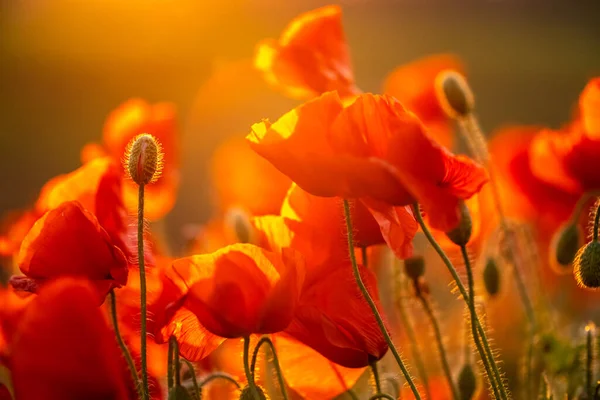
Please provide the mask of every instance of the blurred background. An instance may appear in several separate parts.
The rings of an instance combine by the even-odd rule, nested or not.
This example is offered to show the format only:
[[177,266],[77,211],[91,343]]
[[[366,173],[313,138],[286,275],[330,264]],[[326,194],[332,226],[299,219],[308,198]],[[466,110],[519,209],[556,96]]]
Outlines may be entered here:
[[[80,165],[80,149],[86,143],[100,140],[104,119],[111,110],[130,97],[142,97],[151,102],[172,101],[178,106],[182,136],[182,184],[177,205],[167,219],[168,231],[177,237],[184,222],[204,222],[210,215],[210,185],[206,169],[211,155],[223,138],[245,134],[252,123],[266,117],[275,118],[297,103],[269,89],[252,67],[252,55],[259,39],[278,36],[286,24],[297,14],[332,2],[307,0],[0,0],[0,212],[25,207],[34,201],[43,183],[53,176],[73,170]],[[358,85],[364,90],[378,92],[387,73],[403,63],[435,52],[454,52],[463,59],[478,100],[478,113],[487,132],[506,123],[538,123],[555,126],[568,119],[573,105],[588,78],[600,73],[600,1],[502,0],[491,1],[409,0],[348,0],[341,3]]]

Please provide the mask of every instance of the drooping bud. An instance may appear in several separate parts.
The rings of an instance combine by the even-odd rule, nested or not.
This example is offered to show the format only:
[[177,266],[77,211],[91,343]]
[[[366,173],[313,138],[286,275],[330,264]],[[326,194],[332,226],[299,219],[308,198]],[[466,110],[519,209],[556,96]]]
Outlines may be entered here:
[[500,273],[497,262],[494,258],[489,258],[486,262],[485,266],[483,270],[483,280],[485,289],[489,296],[494,297],[499,293],[500,289]]
[[163,155],[160,143],[151,134],[140,134],[130,141],[127,147],[125,155],[125,166],[128,173],[134,182],[141,186],[154,182],[159,178],[163,165]]
[[239,208],[230,208],[225,216],[225,221],[227,228],[234,233],[236,238],[239,243],[253,243],[256,235],[255,229],[251,222],[250,217],[245,211]]
[[168,396],[168,400],[192,400],[192,398],[186,388],[180,385],[176,385],[169,390]]
[[583,240],[583,235],[578,225],[573,223],[569,223],[557,231],[554,236],[551,248],[553,251],[553,256],[560,267],[569,267],[572,263]]
[[[246,386],[242,389],[239,400],[256,400],[252,388],[249,386]],[[259,400],[266,400],[268,399],[266,395],[262,389],[258,386],[255,386],[258,396]]]
[[439,103],[448,116],[455,119],[463,118],[472,113],[474,109],[474,96],[464,76],[453,70],[445,70],[438,74],[435,81],[436,93]]
[[447,237],[455,244],[459,246],[466,246],[466,245],[470,239],[472,231],[472,222],[469,210],[464,201],[460,201],[458,205],[458,209],[460,214],[460,220],[458,226],[450,231],[446,233]]
[[467,362],[462,368],[458,376],[458,387],[460,398],[462,400],[470,400],[474,398],[477,388],[477,378],[471,364]]
[[596,290],[600,287],[600,242],[596,241],[593,241],[581,247],[577,253],[573,263],[574,267],[574,275],[577,282],[581,287]]
[[415,281],[424,275],[425,269],[425,262],[423,257],[419,256],[414,256],[404,260],[405,273],[411,280]]

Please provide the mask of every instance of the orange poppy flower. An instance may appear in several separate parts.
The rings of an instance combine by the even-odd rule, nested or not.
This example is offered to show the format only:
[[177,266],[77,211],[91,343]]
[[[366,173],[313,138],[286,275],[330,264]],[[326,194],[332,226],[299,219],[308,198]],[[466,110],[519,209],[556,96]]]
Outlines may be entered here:
[[[459,223],[458,202],[478,192],[487,180],[484,169],[465,157],[454,156],[433,141],[417,118],[391,97],[368,94],[360,95],[354,103],[345,108],[336,93],[327,93],[322,96],[306,103],[286,114],[273,124],[266,121],[253,125],[251,134],[247,137],[255,151],[267,159],[309,193],[326,197],[334,196],[364,199],[366,206],[377,211],[376,218],[382,227],[390,223],[382,206],[406,206],[419,201],[434,227],[448,232]],[[404,214],[400,221],[410,220],[408,210],[396,207],[396,212]]]
[[339,6],[330,5],[303,14],[294,19],[283,32],[279,40],[267,39],[258,44],[254,65],[263,72],[267,81],[282,90],[288,95],[295,98],[306,99],[314,97],[326,92],[336,90],[343,97],[348,97],[359,93],[359,89],[355,85],[348,47],[343,29],[341,10]]
[[600,128],[598,107],[600,95],[600,77],[591,80],[581,94],[579,102],[580,119],[574,121],[561,130],[557,131],[547,129],[540,132],[533,140],[530,150],[530,168],[537,178],[568,192],[579,194],[588,191],[600,189],[600,170],[597,166],[600,153]]
[[[139,134],[146,133],[153,135],[161,145],[164,153],[164,163],[160,180],[146,187],[145,210],[145,217],[151,220],[156,220],[161,218],[171,210],[175,202],[176,195],[179,185],[179,146],[176,122],[176,112],[173,104],[167,103],[158,103],[151,105],[141,99],[130,99],[111,112],[105,122],[103,133],[103,147],[92,144],[85,147],[82,151],[82,161],[87,162],[101,156],[108,155],[117,163],[121,162],[127,146],[130,141]],[[134,182],[127,181],[123,188],[123,196],[128,210],[132,213],[137,212],[138,188]]]
[[462,62],[457,56],[450,54],[438,54],[425,57],[400,66],[388,75],[383,86],[383,92],[396,98],[408,109],[416,114],[424,123],[438,142],[447,148],[451,148],[453,143],[453,134],[452,123],[440,105],[436,95],[435,81],[438,74],[445,70],[454,70],[464,75],[464,66]]
[[127,378],[128,374],[112,332],[98,307],[97,296],[94,286],[85,280],[62,278],[50,283],[41,289],[39,295],[33,299],[25,311],[12,344],[10,366],[16,398],[24,400],[52,399],[130,399],[128,388],[133,385]]
[[28,291],[37,291],[39,285],[50,279],[62,276],[80,276],[89,278],[97,288],[100,295],[99,301],[102,302],[108,291],[114,287],[120,287],[126,283],[128,274],[128,264],[125,254],[115,243],[93,214],[83,208],[79,202],[63,202],[56,208],[48,212],[36,222],[23,241],[17,260],[20,269],[26,276],[13,277],[10,282],[15,288]]
[[237,206],[255,216],[278,213],[284,198],[291,183],[290,179],[281,173],[268,162],[251,150],[244,139],[236,137],[226,141],[219,146],[212,157],[211,168],[212,182],[215,189],[216,203],[220,210],[224,211]]

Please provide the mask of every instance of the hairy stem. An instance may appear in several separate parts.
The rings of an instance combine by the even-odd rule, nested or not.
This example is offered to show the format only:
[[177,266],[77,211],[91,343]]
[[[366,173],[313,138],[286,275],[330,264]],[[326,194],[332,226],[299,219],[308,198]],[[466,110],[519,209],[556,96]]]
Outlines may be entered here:
[[243,343],[243,357],[244,369],[245,373],[248,383],[248,385],[255,400],[260,400],[259,394],[249,365],[249,357],[250,337],[246,336]]
[[363,296],[369,305],[379,327],[381,332],[385,339],[388,346],[400,368],[414,395],[416,400],[421,400],[420,394],[412,378],[393,343],[375,303],[371,297],[360,275],[354,249],[353,228],[351,217],[350,204],[345,198],[343,201],[347,232],[349,254],[355,279],[360,290]]
[[271,340],[268,336],[262,336],[255,347],[253,352],[251,366],[251,373],[254,380],[256,363],[260,347],[264,344],[268,345],[273,355],[274,366],[276,370],[277,374],[278,383],[281,389],[284,400],[288,400],[288,396],[282,372],[276,350]]
[[139,397],[143,399],[143,393],[142,393],[138,374],[134,363],[131,355],[121,335],[118,323],[116,304],[116,296],[113,289],[109,292],[110,300],[111,318],[118,344],[126,361]]
[[145,270],[144,247],[144,191],[145,185],[139,185],[138,208],[138,222],[137,230],[138,250],[138,257],[140,276],[141,330],[141,348],[140,352],[141,362],[142,387],[143,399],[145,400],[149,400],[149,390],[147,364],[147,322],[146,285]]
[[202,399],[201,398],[201,390],[196,377],[195,370],[191,362],[184,358],[182,358],[182,360],[187,366],[191,376],[195,397],[198,400]]

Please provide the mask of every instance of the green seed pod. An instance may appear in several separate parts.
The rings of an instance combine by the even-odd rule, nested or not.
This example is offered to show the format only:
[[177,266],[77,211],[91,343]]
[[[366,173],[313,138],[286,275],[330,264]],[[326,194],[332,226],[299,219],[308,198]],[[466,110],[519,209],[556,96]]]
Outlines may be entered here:
[[192,400],[192,398],[188,391],[184,387],[180,385],[176,385],[169,390],[168,396],[168,400]]
[[464,76],[457,72],[452,70],[445,70],[438,74],[435,81],[436,93],[439,102],[442,108],[449,117],[456,119],[464,117],[473,112],[474,108],[474,96]]
[[466,245],[470,239],[472,231],[472,222],[469,210],[463,200],[458,205],[460,216],[460,220],[458,226],[450,231],[446,233],[447,237],[455,244],[459,246],[466,246]]
[[570,266],[574,260],[578,250],[582,243],[583,235],[578,225],[571,223],[562,227],[555,235],[553,239],[553,246],[551,246],[556,261],[560,266],[565,267]]
[[424,275],[425,269],[425,262],[423,257],[419,256],[415,256],[404,260],[404,264],[406,275],[412,280],[417,280]]
[[[256,400],[254,396],[253,392],[250,386],[245,386],[242,390],[240,396],[240,400]],[[258,394],[259,400],[268,400],[268,398],[262,389],[258,386],[256,386],[256,390]]]
[[458,377],[458,388],[461,400],[470,400],[474,398],[477,388],[477,378],[471,364],[465,364],[461,370]]
[[500,274],[497,262],[493,258],[489,258],[486,263],[483,272],[483,279],[486,292],[492,297],[496,296],[500,290]]
[[574,267],[574,275],[577,282],[581,287],[596,290],[600,287],[600,242],[596,241],[593,241],[580,248],[576,255],[575,259],[573,263]]

